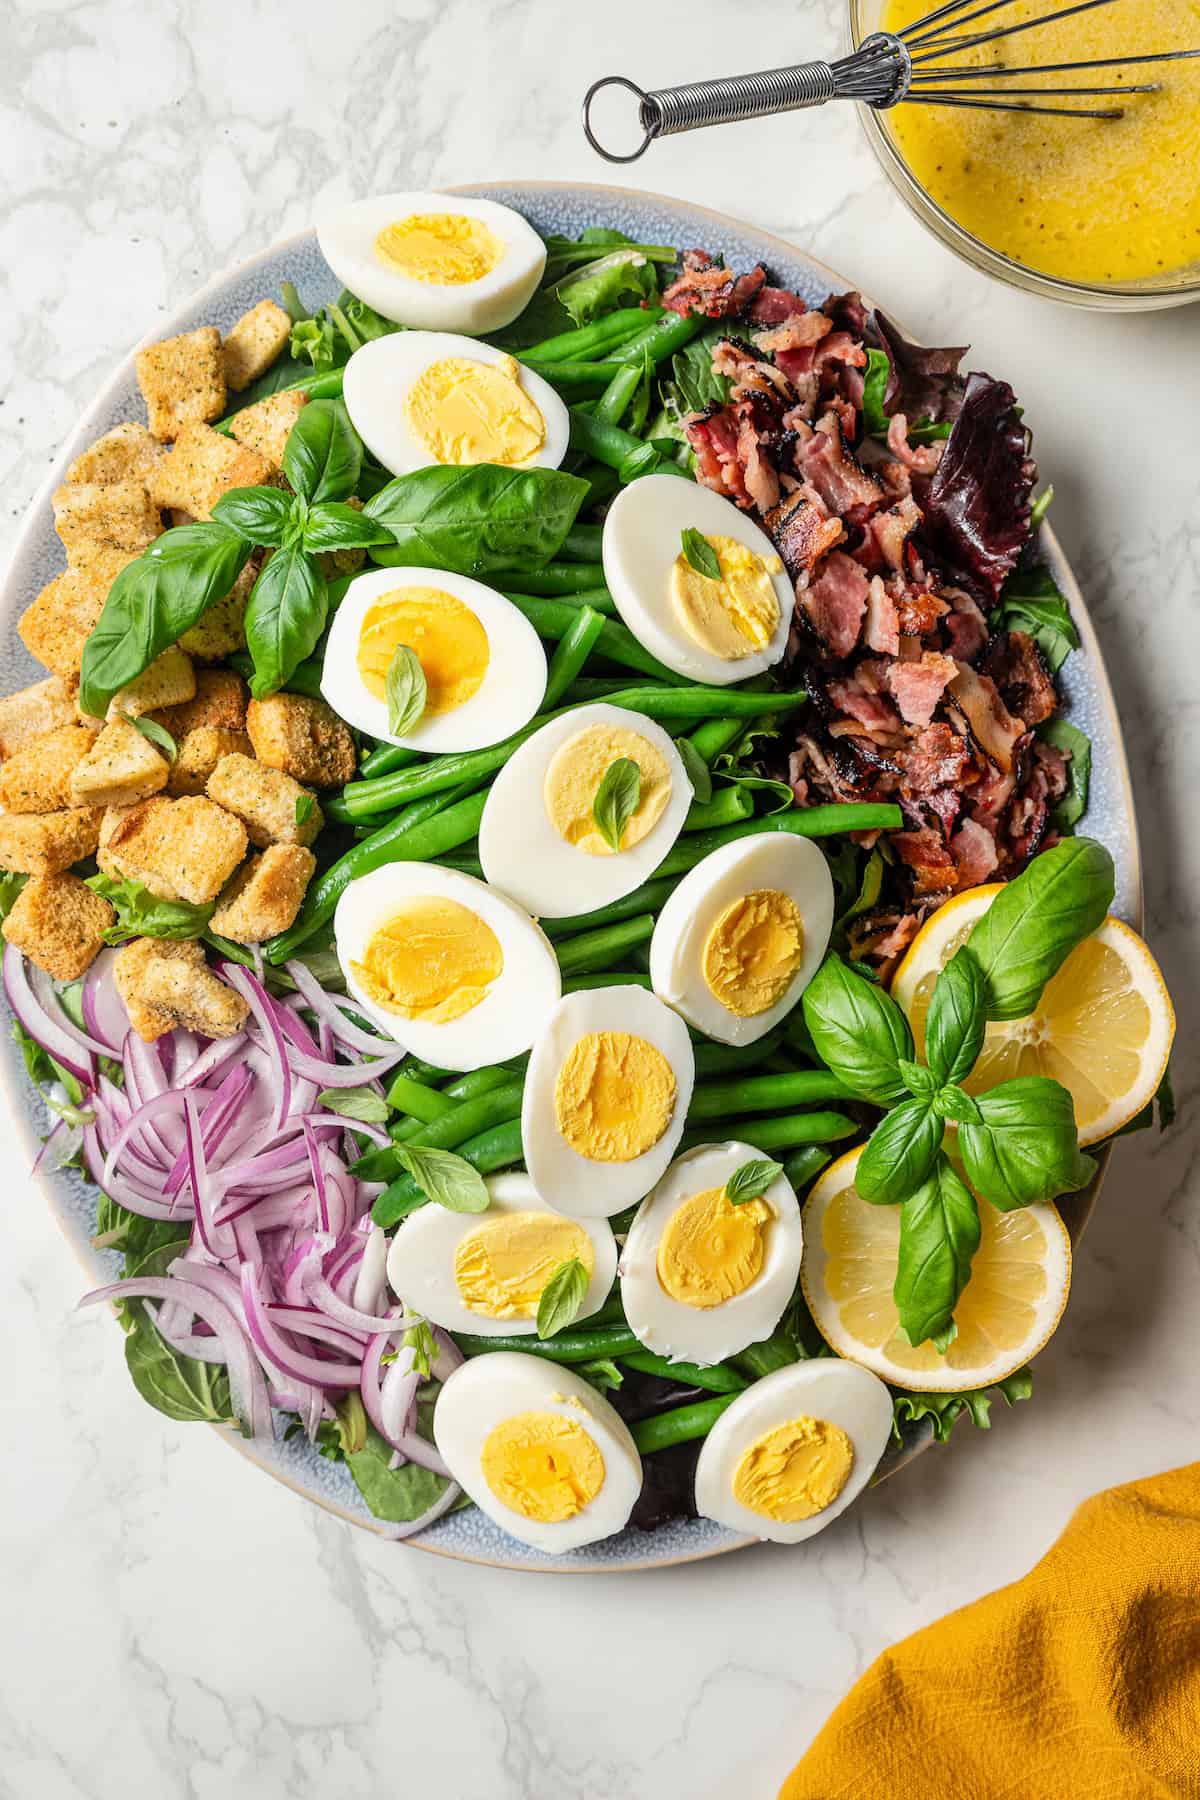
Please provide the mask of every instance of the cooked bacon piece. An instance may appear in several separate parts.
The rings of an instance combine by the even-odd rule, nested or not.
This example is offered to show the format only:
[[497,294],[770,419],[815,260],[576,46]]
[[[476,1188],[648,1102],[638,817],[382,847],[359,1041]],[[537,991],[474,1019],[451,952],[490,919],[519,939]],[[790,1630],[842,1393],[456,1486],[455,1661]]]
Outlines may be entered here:
[[847,928],[847,943],[850,954],[856,961],[870,961],[879,965],[881,978],[886,980],[893,965],[908,947],[920,926],[922,911],[901,912],[893,910],[873,912],[850,922]]
[[776,325],[797,315],[807,314],[807,303],[798,295],[788,290],[765,285],[759,292],[750,309],[749,316],[751,323],[758,325]]
[[796,581],[810,573],[821,558],[844,538],[845,532],[840,520],[829,517],[810,492],[800,487],[765,516],[764,523],[777,548],[790,576]]
[[765,284],[765,273],[760,265],[740,276],[716,263],[703,250],[690,250],[683,255],[683,273],[662,293],[662,305],[682,315],[699,314],[714,319],[736,316],[746,311]]
[[794,456],[797,473],[814,488],[829,511],[846,519],[848,523],[858,523],[882,503],[883,492],[879,482],[862,467],[848,445],[839,421],[828,411],[818,422],[815,431],[800,423],[796,428],[798,435]]
[[1035,639],[1023,632],[1014,630],[999,634],[988,646],[980,667],[996,684],[1008,708],[1031,728],[1053,715],[1059,702]]
[[999,866],[999,854],[994,836],[984,826],[973,819],[966,818],[950,840],[950,851],[957,865],[957,885],[960,889],[975,886],[987,882]]
[[[911,534],[921,522],[921,513],[914,500],[909,496],[884,511],[878,511],[864,520],[864,540],[856,554],[866,566],[876,572],[887,570],[898,572],[904,569],[906,547]],[[903,610],[901,616],[901,630],[905,629]]]
[[707,413],[690,415],[683,422],[689,444],[697,458],[696,474],[701,483],[746,509],[752,507],[753,501],[746,485],[744,471],[738,456],[739,425],[733,408],[725,405]]
[[904,662],[897,660],[887,670],[887,684],[906,723],[924,728],[930,723],[947,685],[956,676],[956,665],[952,659],[939,653],[925,651],[919,661]]
[[[885,678],[888,673],[870,659],[864,659],[851,674],[832,678],[826,685],[826,692],[830,700],[841,712],[860,724],[896,736],[899,719],[895,709],[880,687],[881,672]],[[830,730],[838,730],[835,724]]]
[[717,341],[712,354],[712,370],[733,382],[735,397],[739,391],[751,391],[780,398],[789,406],[795,401],[791,385],[784,373],[772,363],[757,356],[754,347],[732,337],[723,337]]
[[945,619],[944,627],[950,652],[957,660],[973,664],[985,646],[988,634],[986,620],[976,601],[960,589],[945,588],[941,591],[950,600],[953,610]]
[[861,296],[857,291],[852,290],[840,295],[830,295],[824,302],[821,309],[832,321],[835,327],[861,339],[867,329],[868,313]]
[[914,744],[898,756],[903,776],[901,791],[905,799],[929,805],[942,816],[941,809],[933,804],[939,794],[948,793],[957,797],[972,763],[971,749],[966,740],[945,723],[940,721],[930,724],[920,731]]
[[819,570],[806,587],[800,588],[797,597],[813,631],[834,657],[839,659],[849,655],[857,643],[867,605],[868,579],[859,564],[838,549],[826,556]]
[[906,587],[899,598],[898,615],[900,630],[907,636],[921,638],[930,635],[948,611],[947,603],[935,593]]
[[895,656],[899,654],[899,617],[895,601],[880,576],[876,575],[870,580],[864,631],[864,641],[868,648],[886,655]]
[[988,764],[981,778],[971,791],[971,814],[994,833],[1003,814],[1010,802],[1017,786],[1017,773],[1014,768],[1002,773]]
[[949,685],[949,690],[968,721],[972,734],[982,750],[1002,772],[1007,772],[1013,767],[1015,747],[1026,732],[1023,722],[1009,713],[993,681],[964,663],[958,662],[956,675]]
[[943,843],[940,834],[931,827],[912,831],[890,833],[890,843],[913,874],[915,894],[921,895],[952,890],[957,884],[957,864]]
[[775,355],[782,351],[793,351],[813,347],[832,331],[831,323],[820,311],[792,315],[773,329],[758,333],[755,340],[758,350]]
[[1041,766],[1047,786],[1047,798],[1052,803],[1059,801],[1066,793],[1069,783],[1069,765],[1071,753],[1047,742],[1037,741],[1033,747],[1033,756]]
[[738,430],[736,446],[737,457],[741,464],[745,489],[759,513],[764,513],[777,505],[780,499],[779,477],[770,453],[770,446],[779,439],[780,433],[764,396],[747,392],[735,402],[734,407]]
[[909,468],[923,474],[932,474],[937,468],[942,456],[946,440],[937,440],[926,446],[911,447],[908,441],[908,422],[904,413],[896,413],[891,417],[887,435],[887,443],[894,456]]

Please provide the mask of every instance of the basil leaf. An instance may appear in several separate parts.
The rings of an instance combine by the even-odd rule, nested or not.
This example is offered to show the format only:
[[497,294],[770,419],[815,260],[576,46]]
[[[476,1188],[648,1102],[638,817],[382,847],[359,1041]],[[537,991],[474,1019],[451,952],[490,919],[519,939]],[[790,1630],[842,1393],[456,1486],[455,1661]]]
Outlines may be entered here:
[[385,683],[389,733],[398,737],[410,731],[423,716],[427,702],[427,683],[423,668],[415,651],[405,644],[398,644],[388,665]]
[[169,763],[174,763],[178,755],[178,747],[175,739],[165,728],[148,716],[143,715],[131,718],[129,723],[159,750]]
[[1086,1186],[1095,1171],[1095,1160],[1080,1153],[1071,1095],[1060,1083],[1046,1077],[1028,1076],[1006,1081],[977,1098],[980,1122],[963,1121],[958,1127],[958,1146],[968,1181],[1001,1212],[1045,1201]]
[[803,1015],[819,1059],[860,1096],[882,1106],[893,1105],[906,1097],[906,1086],[898,1068],[901,1061],[913,1059],[913,1043],[907,1021],[897,1005],[880,988],[848,968],[835,954],[829,954],[802,996]]
[[842,926],[849,920],[869,912],[879,902],[885,865],[883,855],[877,848],[872,850],[863,868],[856,897],[839,916],[837,923]]
[[105,943],[117,945],[137,936],[154,937],[174,941],[190,940],[203,935],[216,903],[198,907],[182,901],[160,900],[141,882],[131,877],[113,877],[103,872],[86,878],[87,885],[108,901],[116,910],[117,920],[105,933]]
[[932,1098],[938,1090],[940,1084],[930,1069],[924,1065],[913,1061],[902,1060],[898,1066],[902,1077],[911,1093],[922,1098]]
[[675,740],[675,746],[682,762],[696,801],[705,805],[712,799],[713,791],[712,775],[708,765],[690,739],[685,736]]
[[306,791],[297,796],[295,804],[295,822],[299,827],[306,822],[312,813],[315,802],[315,794]]
[[709,579],[716,581],[721,580],[721,569],[718,555],[701,532],[693,527],[685,527],[681,533],[682,552],[687,561],[696,572]]
[[547,1339],[571,1324],[577,1316],[585,1298],[589,1284],[588,1273],[579,1257],[572,1257],[557,1268],[542,1291],[537,1312],[537,1331],[540,1338]]
[[1087,808],[1090,784],[1092,748],[1090,739],[1082,730],[1064,718],[1055,717],[1038,726],[1036,737],[1069,754],[1068,786],[1063,798],[1051,809],[1051,820],[1055,830],[1064,835],[1070,833]]
[[1096,841],[1082,837],[1064,841],[1037,856],[1020,875],[1003,887],[967,939],[985,979],[988,993],[987,1016],[993,1020],[1024,1018],[1034,1010],[1047,982],[1055,975],[1073,949],[1105,920],[1116,889],[1113,862],[1107,850]]
[[369,1089],[354,1090],[330,1089],[321,1092],[318,1096],[318,1105],[323,1110],[364,1122],[385,1123],[389,1115],[390,1110],[385,1099]]
[[392,480],[366,503],[365,514],[389,530],[395,545],[374,549],[374,560],[382,564],[432,566],[467,574],[484,573],[522,563],[531,568],[540,567],[556,554],[590,490],[588,482],[560,471],[543,469],[515,470],[484,464],[465,468],[433,466]]
[[969,946],[964,943],[941,971],[935,983],[925,1023],[925,1056],[938,1086],[960,1083],[971,1073],[983,1044],[987,1017],[987,986],[980,966]]
[[902,1102],[886,1115],[875,1128],[858,1161],[854,1184],[861,1197],[872,1204],[893,1205],[903,1201],[926,1181],[940,1152],[945,1126],[926,1097],[916,1097]]
[[368,1426],[364,1448],[346,1454],[346,1464],[371,1513],[382,1520],[394,1523],[408,1523],[421,1517],[444,1493],[448,1485],[447,1479],[410,1460],[395,1468],[391,1468],[392,1448],[372,1426]]
[[948,1084],[936,1093],[933,1099],[934,1108],[941,1118],[959,1123],[978,1123],[982,1117],[977,1100],[958,1085]]
[[783,1172],[783,1165],[770,1159],[753,1159],[741,1165],[728,1180],[725,1186],[725,1196],[732,1205],[739,1205],[762,1195]]
[[213,517],[253,546],[276,546],[283,542],[293,511],[293,496],[277,488],[264,486],[231,489],[222,494],[212,509]]
[[639,806],[641,790],[641,773],[638,764],[630,758],[620,756],[607,769],[594,798],[592,812],[594,821],[602,837],[614,852],[619,852],[623,830]]
[[898,1268],[893,1291],[901,1326],[913,1346],[946,1332],[953,1322],[954,1308],[970,1277],[972,1260],[980,1241],[980,1224],[975,1197],[942,1152],[922,1185],[905,1199],[901,1208]]
[[423,1148],[407,1144],[395,1144],[393,1148],[396,1159],[427,1198],[454,1212],[477,1213],[485,1211],[489,1203],[488,1191],[482,1176],[463,1158],[444,1150]]
[[298,545],[279,548],[265,563],[252,590],[245,616],[246,642],[255,667],[250,683],[253,698],[262,699],[284,686],[300,663],[311,654],[324,628],[329,604],[325,577],[314,562]]
[[175,527],[165,532],[138,559],[119,572],[110,589],[99,619],[83,647],[79,706],[85,714],[103,719],[113,695],[141,674],[155,658],[195,625],[209,605],[228,596],[250,553],[250,545],[225,525],[215,521]]
[[304,548],[311,552],[323,552],[355,548],[363,548],[392,542],[391,533],[377,521],[367,518],[363,511],[340,502],[325,501],[310,506],[303,530],[302,540]]
[[283,472],[295,493],[311,504],[343,500],[354,492],[362,466],[363,446],[351,423],[343,399],[311,400],[301,411],[288,437],[283,454]]

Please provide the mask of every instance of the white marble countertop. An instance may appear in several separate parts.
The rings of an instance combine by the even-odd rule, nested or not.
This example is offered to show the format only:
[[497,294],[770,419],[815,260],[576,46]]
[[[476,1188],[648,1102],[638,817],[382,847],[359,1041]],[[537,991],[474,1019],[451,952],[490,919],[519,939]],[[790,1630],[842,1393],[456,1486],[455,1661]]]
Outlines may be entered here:
[[[490,1572],[379,1544],[278,1489],[204,1430],[169,1425],[132,1392],[109,1319],[72,1313],[82,1278],[4,1134],[0,1140],[7,1245],[0,1267],[5,1466],[0,1503],[0,1795],[16,1800],[305,1800],[418,1793],[458,1800],[750,1800],[774,1788],[856,1675],[890,1641],[1027,1569],[1088,1492],[1195,1456],[1200,1398],[1194,1331],[1200,1276],[1196,1135],[1185,1122],[1168,1140],[1143,1135],[1121,1148],[1079,1258],[1068,1319],[1039,1363],[1036,1400],[924,1457],[800,1551],[765,1548],[670,1572],[570,1580]],[[7,537],[81,405],[131,342],[214,271],[308,221],[316,201],[378,190],[499,177],[609,178],[578,132],[578,97],[595,76],[616,69],[657,85],[819,51],[836,41],[841,15],[832,3],[801,5],[786,42],[773,0],[619,0],[568,8],[551,0],[247,0],[230,10],[177,0],[149,8],[121,0],[22,0],[0,26],[0,152],[8,190],[0,224],[1,535]],[[1009,378],[1026,406],[1042,471],[1057,487],[1053,519],[1078,569],[1104,644],[1128,737],[1145,851],[1149,932],[1183,1008],[1175,1084],[1185,1110],[1195,1097],[1196,774],[1200,487],[1193,412],[1200,381],[1200,310],[1121,318],[1064,311],[989,283],[926,238],[879,176],[851,111],[826,112],[657,145],[636,171],[640,183],[734,212],[795,240],[881,298],[926,341],[973,342],[973,364]]]

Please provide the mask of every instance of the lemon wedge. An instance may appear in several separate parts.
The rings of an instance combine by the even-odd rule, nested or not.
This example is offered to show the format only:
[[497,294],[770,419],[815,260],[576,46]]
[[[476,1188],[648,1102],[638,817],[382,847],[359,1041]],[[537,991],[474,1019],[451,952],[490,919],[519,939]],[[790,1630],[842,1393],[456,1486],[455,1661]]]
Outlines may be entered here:
[[861,1364],[894,1385],[920,1391],[955,1392],[1003,1381],[1039,1352],[1056,1329],[1067,1300],[1071,1273],[1071,1239],[1054,1205],[1045,1203],[1002,1214],[984,1200],[980,1202],[981,1239],[969,1280],[954,1310],[958,1333],[943,1356],[928,1342],[914,1348],[901,1333],[892,1293],[897,1269],[900,1207],[869,1205],[858,1193],[853,1183],[860,1148],[843,1155],[821,1175],[805,1205],[801,1288],[817,1328],[836,1354]]
[[[1045,988],[1035,1012],[1024,1019],[989,1024],[981,1054],[963,1086],[975,1095],[1015,1076],[1044,1075],[1056,1079],[1071,1092],[1081,1146],[1096,1144],[1122,1128],[1152,1099],[1165,1073],[1175,1030],[1175,1015],[1163,976],[1141,937],[1113,916],[1077,947]],[[987,884],[952,898],[927,919],[895,972],[890,991],[908,1018],[919,1058],[924,1056],[924,1022],[937,974],[965,940],[1002,884]]]

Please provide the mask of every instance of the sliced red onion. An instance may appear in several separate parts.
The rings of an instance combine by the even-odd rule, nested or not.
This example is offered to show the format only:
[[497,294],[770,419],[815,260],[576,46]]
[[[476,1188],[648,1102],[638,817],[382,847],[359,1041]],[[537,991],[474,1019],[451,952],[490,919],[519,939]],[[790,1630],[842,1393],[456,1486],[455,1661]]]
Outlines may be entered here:
[[271,1322],[281,1329],[325,1343],[347,1356],[361,1356],[365,1341],[365,1334],[348,1331],[310,1307],[270,1305],[268,1311]]
[[353,1306],[361,1312],[371,1313],[379,1307],[386,1292],[386,1266],[388,1247],[386,1236],[381,1227],[372,1224],[358,1265],[352,1299]]
[[360,1311],[341,1300],[332,1287],[319,1273],[305,1277],[305,1290],[311,1302],[330,1318],[351,1329],[364,1334],[372,1335],[386,1328],[388,1323],[387,1318]]
[[465,1358],[462,1352],[446,1330],[438,1326],[431,1327],[436,1349],[436,1355],[432,1369],[433,1378],[443,1383],[453,1371],[464,1363]]
[[65,1018],[55,1001],[56,1018],[49,1013],[31,986],[24,955],[10,943],[5,949],[3,959],[3,982],[10,1007],[21,1026],[50,1056],[84,1086],[91,1087],[94,1083],[94,1073],[90,1051],[81,1048],[77,1040],[82,1034],[69,1035]]
[[201,1127],[193,1096],[185,1093],[183,1101],[188,1178],[193,1198],[196,1231],[204,1247],[215,1260],[225,1261],[234,1253],[235,1246],[228,1235],[223,1235],[216,1222],[216,1196],[205,1158]]
[[391,1072],[407,1053],[398,1047],[395,1055],[379,1059],[370,1063],[346,1064],[325,1063],[316,1057],[309,1057],[294,1049],[289,1052],[291,1066],[295,1073],[305,1077],[323,1088],[360,1088],[366,1086],[375,1076]]
[[348,1363],[323,1361],[295,1349],[272,1323],[263,1298],[260,1271],[253,1263],[243,1263],[240,1272],[243,1303],[251,1339],[281,1373],[324,1388],[351,1389],[359,1385],[359,1370]]
[[227,961],[221,968],[222,975],[248,1003],[265,1041],[277,1087],[276,1123],[282,1126],[288,1117],[291,1103],[292,1078],[286,1042],[276,1012],[275,1004],[260,981],[248,971]]
[[390,1055],[395,1042],[364,1030],[345,1017],[345,1009],[353,1004],[341,997],[328,994],[301,962],[293,961],[283,965],[299,994],[320,1022],[328,1026],[340,1043],[368,1054]]
[[404,1328],[401,1308],[396,1308],[397,1318],[388,1332],[381,1333],[370,1341],[363,1355],[360,1388],[365,1411],[377,1431],[393,1449],[432,1472],[448,1477],[449,1471],[437,1450],[415,1431],[393,1436],[388,1430],[381,1395],[381,1361],[395,1332]]
[[77,1026],[64,1009],[53,979],[47,972],[32,964],[28,967],[28,979],[30,987],[41,1007],[75,1045],[78,1052],[90,1060],[91,1056],[109,1054],[105,1045]]
[[246,1043],[246,1034],[242,1032],[226,1039],[215,1040],[207,1046],[178,1080],[177,1085],[183,1087],[192,1087],[206,1081],[230,1060],[240,1055]]
[[83,1145],[84,1125],[61,1117],[44,1141],[32,1169],[32,1173],[36,1174],[43,1170],[47,1173],[54,1173],[68,1162]]
[[91,1038],[106,1047],[103,1053],[112,1059],[119,1059],[124,1038],[128,1030],[128,1019],[125,1007],[115,985],[114,966],[118,951],[112,947],[100,951],[85,974],[81,996],[81,1003],[85,1026]]
[[411,1346],[402,1346],[397,1353],[395,1360],[383,1373],[380,1385],[380,1411],[386,1428],[385,1434],[389,1441],[399,1445],[415,1425],[416,1399],[421,1377],[415,1366],[415,1352]]
[[[370,1122],[353,1119],[331,1112],[300,1114],[301,1122],[305,1122],[314,1128],[325,1127],[335,1128],[338,1132],[360,1133],[382,1147],[388,1146],[392,1140],[384,1127]],[[356,1147],[352,1152],[353,1157],[359,1154]]]

